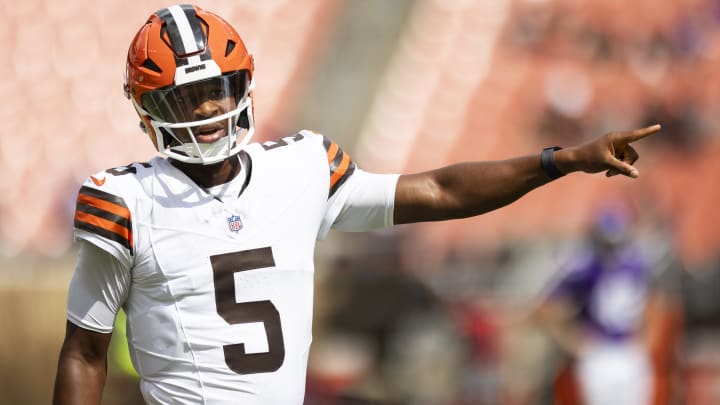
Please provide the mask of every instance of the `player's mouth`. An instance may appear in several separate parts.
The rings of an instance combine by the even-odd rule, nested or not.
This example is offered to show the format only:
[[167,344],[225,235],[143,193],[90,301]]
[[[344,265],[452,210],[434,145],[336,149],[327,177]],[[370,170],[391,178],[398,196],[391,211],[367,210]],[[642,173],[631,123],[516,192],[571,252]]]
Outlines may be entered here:
[[226,132],[223,126],[211,125],[213,126],[204,126],[200,127],[195,130],[195,136],[198,143],[212,143],[225,136]]

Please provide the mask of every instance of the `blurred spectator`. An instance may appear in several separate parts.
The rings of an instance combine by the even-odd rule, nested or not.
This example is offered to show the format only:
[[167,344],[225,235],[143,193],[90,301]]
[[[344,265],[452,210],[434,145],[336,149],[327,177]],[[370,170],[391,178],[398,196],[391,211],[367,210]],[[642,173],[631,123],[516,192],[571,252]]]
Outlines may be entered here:
[[684,321],[685,335],[682,353],[683,363],[684,403],[691,404],[713,404],[720,403],[720,331],[720,301],[717,294],[720,289],[720,256],[696,266],[684,275],[682,286],[682,297],[684,305]]
[[376,250],[363,255],[361,259],[340,258],[336,261],[325,284],[329,310],[314,340],[309,364],[307,398],[308,403],[329,404],[407,404],[440,404],[451,403],[456,394],[460,365],[465,357],[465,347],[451,318],[443,304],[433,292],[416,278],[400,270],[398,260],[392,255],[378,254]]

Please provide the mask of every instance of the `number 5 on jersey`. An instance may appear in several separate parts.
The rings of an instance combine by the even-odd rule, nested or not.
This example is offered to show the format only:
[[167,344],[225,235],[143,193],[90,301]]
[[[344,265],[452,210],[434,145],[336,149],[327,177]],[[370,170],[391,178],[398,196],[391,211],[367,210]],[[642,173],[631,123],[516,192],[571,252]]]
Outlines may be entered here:
[[225,361],[229,368],[237,374],[250,374],[277,371],[284,362],[285,352],[280,316],[274,304],[269,300],[242,302],[236,302],[234,274],[238,272],[276,266],[270,246],[263,248],[234,252],[211,256],[210,260],[213,272],[217,313],[230,324],[257,322],[263,322],[268,342],[268,352],[247,354],[243,343],[226,345],[223,346]]

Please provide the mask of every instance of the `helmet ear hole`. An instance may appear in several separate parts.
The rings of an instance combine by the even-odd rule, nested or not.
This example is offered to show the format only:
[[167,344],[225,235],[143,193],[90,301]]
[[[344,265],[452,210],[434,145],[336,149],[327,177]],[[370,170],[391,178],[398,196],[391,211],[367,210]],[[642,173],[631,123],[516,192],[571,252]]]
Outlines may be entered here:
[[239,114],[238,119],[236,124],[240,127],[249,130],[250,128],[248,113],[247,109],[245,109]]
[[139,122],[139,126],[141,130],[145,133],[147,133],[147,128],[144,122],[142,120]]

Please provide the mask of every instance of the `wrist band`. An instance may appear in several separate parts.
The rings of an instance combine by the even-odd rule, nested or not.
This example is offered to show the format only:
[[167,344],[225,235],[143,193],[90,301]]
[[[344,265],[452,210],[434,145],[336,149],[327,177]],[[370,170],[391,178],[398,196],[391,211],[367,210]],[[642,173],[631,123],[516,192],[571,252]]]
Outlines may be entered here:
[[557,146],[547,147],[542,150],[540,158],[540,162],[542,170],[546,173],[547,176],[554,180],[565,175],[559,170],[555,164],[553,156],[554,152],[563,148]]

